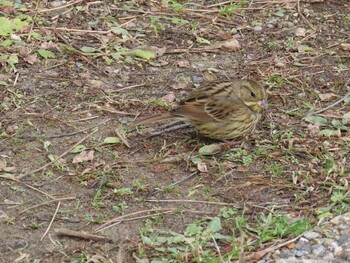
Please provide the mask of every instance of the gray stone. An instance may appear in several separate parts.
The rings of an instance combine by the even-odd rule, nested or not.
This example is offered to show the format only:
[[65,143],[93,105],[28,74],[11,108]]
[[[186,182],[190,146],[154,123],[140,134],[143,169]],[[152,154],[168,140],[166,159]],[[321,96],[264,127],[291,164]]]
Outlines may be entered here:
[[300,239],[297,243],[295,248],[303,251],[311,252],[311,246],[310,242],[306,239],[304,238],[300,238]]
[[253,29],[255,31],[262,31],[262,26],[258,25],[256,26],[254,26]]
[[340,237],[337,241],[337,243],[341,246],[342,246],[347,243],[349,239],[349,235],[344,235],[340,236]]
[[318,245],[313,245],[312,248],[312,252],[313,254],[318,256],[325,252],[326,250],[324,246],[322,245],[316,244]]
[[308,232],[306,232],[303,236],[308,239],[316,239],[320,237],[320,234],[316,232],[310,231]]

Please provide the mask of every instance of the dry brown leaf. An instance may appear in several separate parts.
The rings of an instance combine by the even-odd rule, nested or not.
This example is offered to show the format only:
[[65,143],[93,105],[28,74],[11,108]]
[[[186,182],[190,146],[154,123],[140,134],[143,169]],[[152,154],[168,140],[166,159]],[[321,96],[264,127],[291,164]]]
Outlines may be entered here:
[[168,102],[171,103],[175,101],[175,96],[174,92],[171,92],[166,95],[161,98]]
[[337,97],[337,95],[333,93],[326,93],[322,94],[318,94],[318,95],[322,102],[323,101],[329,101],[336,97]]
[[84,151],[80,153],[74,157],[72,162],[73,164],[78,163],[90,161],[93,161],[94,157],[94,150],[89,150],[91,151]]
[[348,43],[342,43],[341,45],[340,43],[340,48],[345,51],[350,51],[350,44]]
[[207,167],[205,163],[198,163],[197,166],[198,171],[202,172],[203,173],[208,173],[208,171]]
[[205,50],[206,49],[222,49],[226,51],[233,52],[238,50],[242,47],[241,46],[238,41],[234,38],[231,38],[231,39],[220,42],[212,45],[206,46]]
[[190,64],[188,60],[180,60],[177,62],[177,66],[181,68],[189,68],[190,66]]
[[183,89],[187,89],[189,85],[187,84],[189,83],[181,82],[177,82],[179,83],[174,83],[172,86],[172,88],[176,90]]

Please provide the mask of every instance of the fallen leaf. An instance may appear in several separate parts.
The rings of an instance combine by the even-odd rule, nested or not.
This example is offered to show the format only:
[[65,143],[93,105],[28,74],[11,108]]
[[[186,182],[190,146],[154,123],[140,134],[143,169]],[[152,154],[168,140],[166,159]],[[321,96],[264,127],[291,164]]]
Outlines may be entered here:
[[292,243],[287,244],[286,247],[289,249],[294,249],[296,245],[293,241]]
[[340,48],[345,51],[350,51],[350,44],[348,43],[342,43],[341,45],[340,43]]
[[304,37],[306,34],[306,29],[304,28],[296,28],[295,33],[296,36],[299,36]]
[[188,83],[182,82],[177,82],[179,83],[174,83],[172,86],[173,89],[177,90],[182,89],[186,89],[188,87]]
[[310,133],[311,138],[312,137],[314,137],[318,136],[318,135],[320,131],[320,125],[318,124],[314,124],[310,123],[307,127]]
[[214,155],[222,151],[223,147],[223,144],[212,144],[210,145],[206,145],[201,147],[198,152],[199,152],[200,155]]
[[188,60],[180,60],[177,62],[177,66],[181,68],[189,68],[190,66],[190,64]]
[[166,95],[161,98],[168,102],[171,103],[175,101],[175,96],[174,92],[171,92]]
[[169,171],[171,167],[171,166],[172,165],[163,163],[161,164],[156,164],[150,167],[150,171],[154,173],[162,173],[166,171]]
[[202,172],[203,173],[208,173],[208,171],[207,167],[205,163],[198,163],[197,166],[198,171]]
[[89,150],[91,151],[84,151],[74,157],[72,162],[73,164],[78,163],[90,161],[93,161],[94,157],[94,150]]
[[318,94],[318,95],[322,102],[323,101],[329,101],[336,97],[337,97],[337,95],[333,93],[326,93],[322,94]]
[[233,52],[238,50],[242,47],[241,46],[238,41],[234,38],[230,38],[232,39],[227,40],[211,45],[205,47],[204,49],[222,49],[226,51]]

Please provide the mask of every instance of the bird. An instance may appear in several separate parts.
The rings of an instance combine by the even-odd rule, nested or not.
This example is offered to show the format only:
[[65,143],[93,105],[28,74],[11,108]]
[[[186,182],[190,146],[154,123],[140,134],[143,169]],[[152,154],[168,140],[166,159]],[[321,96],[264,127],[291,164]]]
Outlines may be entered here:
[[191,122],[200,134],[209,138],[224,141],[231,140],[244,135],[253,130],[261,117],[261,111],[267,107],[267,95],[266,91],[257,81],[249,79],[236,79],[228,81],[223,81],[217,80],[203,85],[191,92],[185,100],[180,103],[176,109],[163,113],[158,114],[138,120],[131,123],[130,127],[156,122],[169,119],[177,119]]

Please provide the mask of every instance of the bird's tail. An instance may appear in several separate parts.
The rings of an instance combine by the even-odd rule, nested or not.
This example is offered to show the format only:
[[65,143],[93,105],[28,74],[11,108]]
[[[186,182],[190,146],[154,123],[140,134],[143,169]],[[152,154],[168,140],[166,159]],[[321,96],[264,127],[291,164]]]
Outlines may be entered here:
[[140,125],[147,124],[160,121],[162,120],[176,118],[177,116],[170,112],[165,112],[167,113],[162,113],[147,117],[135,121],[129,125],[129,128],[133,128]]

